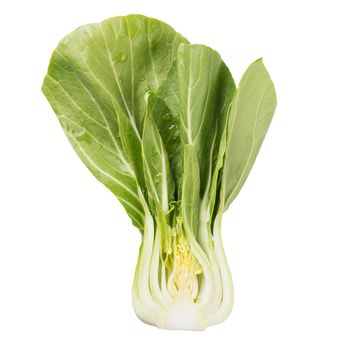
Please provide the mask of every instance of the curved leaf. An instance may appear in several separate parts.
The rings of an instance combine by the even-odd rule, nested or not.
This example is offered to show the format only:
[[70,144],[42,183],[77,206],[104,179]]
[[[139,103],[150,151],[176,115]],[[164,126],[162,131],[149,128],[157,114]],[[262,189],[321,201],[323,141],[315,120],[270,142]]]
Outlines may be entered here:
[[183,44],[179,47],[176,62],[176,70],[172,67],[158,92],[165,100],[174,115],[178,115],[180,127],[180,135],[182,144],[192,144],[197,154],[201,179],[201,196],[209,190],[218,154],[220,141],[225,130],[229,107],[235,91],[235,84],[228,69],[217,52],[204,45]]
[[189,144],[184,146],[184,169],[182,187],[182,195],[181,199],[182,207],[182,216],[186,226],[190,229],[192,234],[196,237],[198,235],[199,225],[200,199],[200,170],[196,153],[195,149],[193,144]]
[[164,144],[168,156],[171,172],[176,184],[176,190],[178,189],[181,181],[182,173],[182,151],[180,143],[179,128],[178,118],[173,115],[165,102],[154,93],[147,93],[147,114],[153,119]]
[[[150,89],[157,89],[167,75],[176,55],[178,46],[187,41],[166,24],[154,19],[138,15],[132,15],[123,17],[115,17],[96,24],[85,25],[77,29],[63,39],[53,53],[47,73],[43,83],[42,89],[62,124],[70,141],[81,158],[94,175],[112,191],[119,199],[136,225],[142,227],[143,213],[142,206],[137,197],[138,189],[144,187],[142,163],[136,161],[139,154],[145,107],[144,93]],[[129,149],[130,143],[119,135],[126,130],[130,130],[135,141],[133,149]],[[125,187],[136,195],[131,200]],[[84,138],[76,136],[84,133]],[[137,209],[137,215],[133,208]]]
[[154,121],[148,114],[146,114],[142,139],[142,156],[144,165],[145,177],[151,206],[155,214],[166,214],[169,210],[169,202],[173,201],[174,197],[174,182],[170,171],[168,157],[164,144]]
[[141,230],[143,230],[143,225],[144,213],[143,208],[138,196],[137,184],[135,180],[135,175],[125,158],[115,150],[107,146],[99,138],[102,134],[96,136],[85,128],[66,116],[60,115],[58,117],[67,137],[75,150],[88,169],[94,174],[96,178],[106,186],[118,198],[132,220],[133,224]]
[[228,126],[227,146],[223,177],[225,193],[225,210],[238,194],[246,179],[253,165],[269,126],[276,107],[276,96],[274,86],[261,58],[249,66],[241,80],[232,105]]

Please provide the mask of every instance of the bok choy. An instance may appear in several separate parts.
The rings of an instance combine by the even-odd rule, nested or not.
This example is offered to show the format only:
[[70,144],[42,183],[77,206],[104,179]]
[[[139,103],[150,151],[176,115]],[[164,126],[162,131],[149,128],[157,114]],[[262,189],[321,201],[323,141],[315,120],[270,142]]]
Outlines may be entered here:
[[142,240],[132,290],[133,306],[138,317],[143,321],[161,328],[200,330],[224,320],[230,313],[233,303],[233,289],[230,271],[225,257],[220,230],[223,213],[237,196],[251,169],[267,131],[276,106],[275,89],[261,59],[252,63],[244,74],[237,89],[229,70],[217,52],[206,46],[191,44],[168,25],[160,21],[139,15],[109,18],[98,24],[91,24],[80,27],[62,39],[53,53],[42,88],[72,146],[91,173],[116,196],[141,234]]

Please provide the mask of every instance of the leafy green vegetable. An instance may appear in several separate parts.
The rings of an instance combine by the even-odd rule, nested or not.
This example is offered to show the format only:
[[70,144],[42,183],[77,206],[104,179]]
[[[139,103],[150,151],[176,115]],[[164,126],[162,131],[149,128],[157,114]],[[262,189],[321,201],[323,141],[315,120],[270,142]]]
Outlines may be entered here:
[[235,96],[229,118],[227,148],[230,152],[226,152],[226,160],[224,170],[225,196],[225,207],[227,208],[237,195],[244,183],[251,169],[266,134],[276,107],[276,97],[273,84],[263,64],[261,58],[250,66],[242,77],[239,88]]
[[162,21],[138,15],[115,17],[99,23],[82,26],[65,37],[54,51],[42,89],[58,118],[66,135],[79,156],[95,177],[115,194],[142,235],[142,242],[133,285],[133,304],[136,313],[141,320],[159,327],[171,329],[202,329],[222,321],[230,314],[233,302],[233,291],[231,277],[222,245],[220,228],[223,212],[236,197],[248,175],[265,136],[276,106],[276,99],[273,84],[261,60],[254,62],[245,73],[237,89],[229,71],[217,52],[203,45],[193,45]]

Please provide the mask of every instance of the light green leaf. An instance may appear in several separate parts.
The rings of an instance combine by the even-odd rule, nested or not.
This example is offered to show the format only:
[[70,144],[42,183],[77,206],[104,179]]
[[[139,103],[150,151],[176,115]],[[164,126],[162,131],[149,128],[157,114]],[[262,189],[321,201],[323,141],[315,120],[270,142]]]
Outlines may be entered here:
[[148,191],[148,195],[151,206],[155,215],[160,214],[166,214],[169,210],[169,202],[174,201],[174,182],[170,171],[168,157],[165,147],[156,125],[152,117],[147,114],[144,121],[144,128],[142,138],[142,156],[143,160],[146,183]]
[[184,146],[184,163],[183,167],[182,190],[182,195],[181,199],[182,207],[182,217],[184,222],[189,228],[194,236],[197,236],[199,228],[199,222],[200,200],[200,170],[196,153],[195,148],[193,144],[189,144]]
[[171,172],[176,184],[178,190],[182,175],[182,151],[180,143],[179,128],[178,118],[174,117],[166,103],[154,93],[147,93],[147,114],[154,120],[168,155]]
[[115,104],[115,110],[117,117],[119,129],[119,136],[123,150],[125,153],[126,158],[134,172],[136,180],[140,187],[143,191],[145,198],[147,198],[147,194],[144,176],[143,163],[141,147],[141,139],[139,135],[133,126],[130,120],[126,115],[123,110],[119,105]]
[[222,186],[222,175],[227,142],[226,137],[227,133],[227,129],[225,128],[220,141],[215,167],[213,171],[209,194],[209,211],[211,218],[215,218],[216,214],[216,210],[219,206],[220,201],[221,201],[219,197],[221,192],[220,189]]
[[253,165],[269,126],[276,107],[276,96],[274,86],[268,73],[261,59],[252,63],[244,74],[241,80],[232,105],[228,126],[227,147],[223,178],[225,193],[225,207],[226,209],[238,194],[246,179]]
[[[141,214],[136,215],[130,205],[128,196],[124,196],[126,187],[137,196],[137,189],[141,188],[145,191],[140,169],[142,162],[137,162],[137,153],[140,149],[139,142],[134,142],[134,149],[130,150],[131,142],[126,137],[122,138],[118,123],[122,123],[123,132],[127,129],[133,128],[132,136],[134,140],[141,139],[145,106],[144,93],[150,89],[157,89],[168,73],[176,56],[178,46],[187,41],[166,24],[154,19],[138,15],[132,15],[123,17],[115,17],[96,24],[85,25],[77,29],[63,39],[53,53],[42,89],[58,117],[69,130],[73,129],[89,135],[89,142],[80,142],[81,138],[67,135],[79,155],[95,176],[117,196],[133,220],[140,227],[143,214],[140,202],[136,197],[134,205]],[[101,148],[114,155],[108,157],[108,165],[105,164],[105,154],[100,154]],[[96,161],[101,157],[104,159],[102,164]]]
[[177,68],[178,70],[176,59],[172,65],[168,73],[166,78],[162,82],[157,91],[157,95],[163,99],[166,103],[170,110],[173,116],[177,119],[179,119],[180,107],[179,94],[179,90],[182,88],[178,86],[178,75]]
[[193,144],[197,156],[200,169],[201,185],[201,195],[208,191],[212,178],[212,173],[215,168],[218,155],[220,141],[226,125],[227,116],[227,112],[235,91],[235,84],[229,71],[217,52],[203,45],[190,45],[184,44],[179,47],[177,58],[177,78],[178,94],[180,113],[180,131],[181,139],[184,144]]
[[134,173],[122,153],[116,153],[119,151],[100,141],[103,137],[107,138],[106,131],[101,130],[101,133],[95,135],[86,128],[68,117],[59,114],[58,118],[67,137],[80,158],[97,179],[105,185],[118,198],[132,220],[133,224],[142,231],[143,227],[144,211],[138,196],[138,191]]

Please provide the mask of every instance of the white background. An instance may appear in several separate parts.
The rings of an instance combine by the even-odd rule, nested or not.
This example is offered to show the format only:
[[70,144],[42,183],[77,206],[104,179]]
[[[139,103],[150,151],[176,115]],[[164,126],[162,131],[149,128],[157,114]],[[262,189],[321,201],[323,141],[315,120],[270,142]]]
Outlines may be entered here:
[[[346,7],[347,1],[271,1],[226,1],[104,0],[16,1],[0,2],[0,155],[0,349],[40,350],[71,349],[206,349],[350,349],[350,166],[350,90],[349,11]],[[164,331],[141,323],[134,315],[131,303],[131,285],[141,237],[113,195],[94,179],[72,150],[40,88],[51,53],[60,39],[79,25],[129,13],[140,13],[164,20],[194,43],[204,43],[219,51],[238,82],[245,68],[261,55],[276,85],[278,105],[275,117],[253,170],[240,195],[225,215],[223,227],[224,241],[235,284],[235,303],[233,313],[226,322],[202,332]]]

